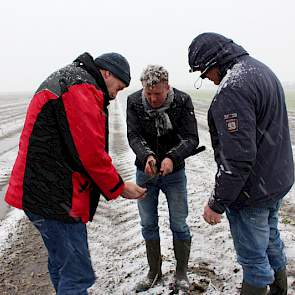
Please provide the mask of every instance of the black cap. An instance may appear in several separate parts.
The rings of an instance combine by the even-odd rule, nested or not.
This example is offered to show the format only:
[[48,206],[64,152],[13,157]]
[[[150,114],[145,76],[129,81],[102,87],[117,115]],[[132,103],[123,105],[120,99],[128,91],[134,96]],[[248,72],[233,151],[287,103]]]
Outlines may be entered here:
[[115,76],[123,82],[127,86],[129,86],[131,78],[130,75],[130,67],[128,62],[126,58],[121,55],[117,53],[111,52],[113,53],[106,53],[99,56],[95,59],[95,63],[102,69],[108,70],[109,71]]

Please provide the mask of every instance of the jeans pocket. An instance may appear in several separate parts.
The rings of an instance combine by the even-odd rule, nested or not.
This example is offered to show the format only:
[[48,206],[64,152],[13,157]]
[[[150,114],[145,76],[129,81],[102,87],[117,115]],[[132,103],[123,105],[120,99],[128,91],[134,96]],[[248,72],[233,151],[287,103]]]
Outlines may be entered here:
[[244,222],[244,223],[248,223],[254,225],[262,226],[266,226],[268,224],[268,220],[269,210],[266,208],[255,208],[250,207],[240,210],[241,219],[242,218]]
[[245,250],[246,256],[256,252],[262,251],[262,252],[266,250],[269,239],[269,226],[268,222],[269,210],[265,208],[245,208],[239,211],[239,219],[237,227],[239,242],[239,247]]
[[41,230],[43,223],[44,225],[45,219],[44,217],[34,213],[30,212],[26,210],[25,209],[25,213],[29,219],[34,225],[37,229]]

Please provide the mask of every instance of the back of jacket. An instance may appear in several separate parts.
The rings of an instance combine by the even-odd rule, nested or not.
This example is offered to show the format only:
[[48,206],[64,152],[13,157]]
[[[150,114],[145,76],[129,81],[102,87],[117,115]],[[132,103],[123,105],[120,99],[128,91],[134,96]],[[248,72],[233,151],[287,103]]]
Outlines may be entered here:
[[185,93],[173,88],[174,98],[167,112],[173,128],[169,130],[163,135],[158,137],[155,120],[155,117],[151,118],[145,110],[142,100],[142,90],[136,92],[128,97],[127,110],[127,132],[129,143],[131,147],[136,155],[136,165],[140,170],[144,171],[147,157],[152,154],[156,157],[158,166],[160,166],[161,161],[166,157],[170,158],[173,162],[174,167],[174,171],[184,167],[184,159],[193,154],[197,147],[199,142],[197,129],[197,125],[192,102],[190,96]]
[[221,83],[208,112],[208,122],[216,161],[218,165],[218,171],[216,175],[216,184],[214,194],[214,201],[210,203],[211,208],[218,212],[223,212],[226,207],[240,208],[246,206],[263,207],[274,202],[290,189],[294,181],[294,167],[284,92],[280,82],[272,71],[264,64],[247,55],[238,58],[228,71]]

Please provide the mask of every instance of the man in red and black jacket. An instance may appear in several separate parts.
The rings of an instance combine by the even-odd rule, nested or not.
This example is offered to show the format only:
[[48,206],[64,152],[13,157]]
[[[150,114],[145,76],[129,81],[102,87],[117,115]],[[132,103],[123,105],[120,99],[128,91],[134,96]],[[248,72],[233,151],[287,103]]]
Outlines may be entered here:
[[29,218],[39,230],[48,250],[49,260],[48,266],[52,282],[58,294],[87,294],[87,288],[94,283],[95,277],[91,264],[87,242],[86,223],[92,220],[101,194],[108,200],[114,199],[121,195],[127,198],[136,199],[144,196],[145,190],[130,182],[125,183],[117,172],[108,153],[108,112],[107,108],[109,101],[115,98],[118,92],[128,86],[130,82],[130,68],[126,59],[118,53],[106,53],[94,60],[88,53],[84,53],[71,64],[53,73],[43,82],[33,97],[29,105],[23,130],[21,135],[18,155],[14,165],[5,199],[9,205],[24,210]]

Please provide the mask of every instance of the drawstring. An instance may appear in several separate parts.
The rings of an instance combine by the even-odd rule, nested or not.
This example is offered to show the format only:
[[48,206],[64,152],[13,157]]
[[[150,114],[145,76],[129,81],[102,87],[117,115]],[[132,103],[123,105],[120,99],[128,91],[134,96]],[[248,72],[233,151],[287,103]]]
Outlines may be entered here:
[[[200,89],[202,85],[202,80],[204,79],[201,78],[201,74],[196,80],[194,83],[194,87],[197,91],[198,90]],[[199,82],[199,86],[197,86],[197,82]]]

